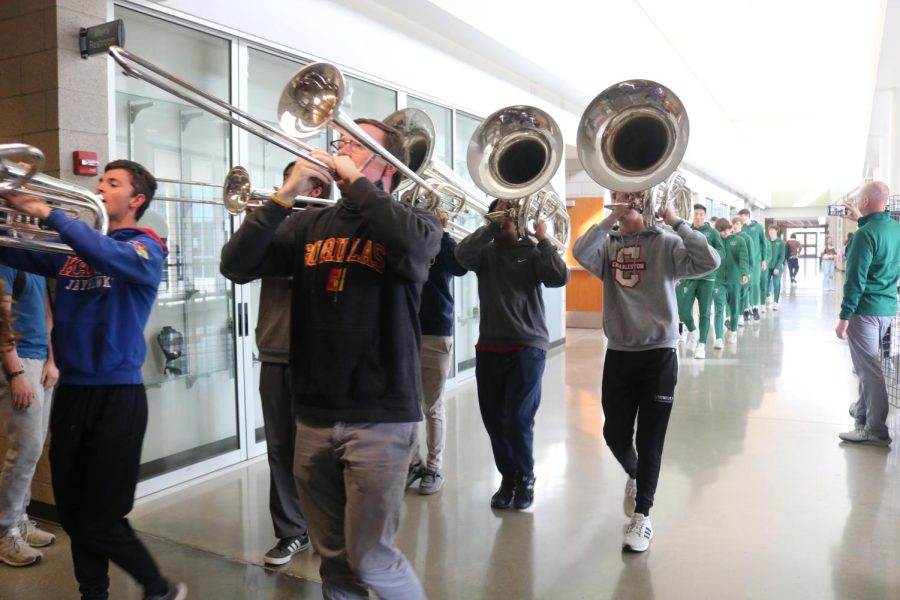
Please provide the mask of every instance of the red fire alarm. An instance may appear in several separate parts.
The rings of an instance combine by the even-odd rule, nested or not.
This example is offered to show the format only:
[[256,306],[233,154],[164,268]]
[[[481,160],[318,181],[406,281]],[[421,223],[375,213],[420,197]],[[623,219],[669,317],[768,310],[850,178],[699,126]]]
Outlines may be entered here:
[[73,171],[75,175],[86,176],[94,176],[98,175],[98,169],[99,163],[97,159],[97,153],[88,151],[73,151]]

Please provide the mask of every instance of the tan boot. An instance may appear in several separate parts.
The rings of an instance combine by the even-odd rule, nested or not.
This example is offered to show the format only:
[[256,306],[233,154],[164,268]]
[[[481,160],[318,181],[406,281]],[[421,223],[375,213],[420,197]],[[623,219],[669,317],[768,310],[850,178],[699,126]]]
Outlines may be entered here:
[[40,561],[43,556],[41,552],[32,548],[25,542],[20,533],[18,527],[13,527],[2,537],[0,537],[0,561],[14,567],[22,567],[32,565]]
[[36,523],[24,515],[18,524],[22,537],[28,545],[34,548],[40,548],[48,546],[54,543],[56,539],[55,535],[39,528]]

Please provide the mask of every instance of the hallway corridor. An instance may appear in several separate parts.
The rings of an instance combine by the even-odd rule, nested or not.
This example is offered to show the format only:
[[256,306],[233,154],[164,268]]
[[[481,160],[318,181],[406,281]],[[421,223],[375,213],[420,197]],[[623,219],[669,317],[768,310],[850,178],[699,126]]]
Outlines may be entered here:
[[[553,352],[547,363],[542,404],[536,423],[536,500],[526,512],[490,510],[489,499],[499,482],[478,411],[474,380],[449,390],[445,486],[439,494],[424,497],[409,489],[398,542],[419,574],[431,599],[619,599],[623,600],[768,599],[900,599],[900,430],[895,409],[889,419],[894,448],[857,447],[839,443],[837,433],[853,427],[846,409],[857,393],[846,344],[833,336],[841,291],[824,293],[809,264],[797,288],[785,287],[780,311],[767,313],[759,323],[742,328],[737,346],[708,351],[706,360],[683,357],[653,516],[655,535],[649,551],[642,555],[622,554],[620,546],[625,519],[621,506],[626,477],[603,442],[600,389],[604,342],[601,330],[569,329],[564,349]],[[263,569],[262,556],[274,540],[268,515],[268,473],[265,459],[140,503],[130,517],[169,576],[188,582],[193,600],[320,598],[316,555],[306,551],[280,569]],[[20,570],[4,568],[0,581],[0,600],[62,600],[77,597],[65,535],[36,567]],[[112,598],[140,598],[139,589],[118,570],[113,568]]]

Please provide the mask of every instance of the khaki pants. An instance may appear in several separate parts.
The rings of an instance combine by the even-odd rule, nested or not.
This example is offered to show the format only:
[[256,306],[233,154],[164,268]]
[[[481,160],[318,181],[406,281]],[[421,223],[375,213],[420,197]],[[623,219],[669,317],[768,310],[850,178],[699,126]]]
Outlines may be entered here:
[[424,409],[426,424],[426,440],[428,451],[426,466],[428,471],[440,472],[442,467],[442,456],[445,444],[446,430],[446,412],[443,393],[451,365],[453,338],[449,336],[441,336],[423,335],[421,349],[421,375],[424,397]]

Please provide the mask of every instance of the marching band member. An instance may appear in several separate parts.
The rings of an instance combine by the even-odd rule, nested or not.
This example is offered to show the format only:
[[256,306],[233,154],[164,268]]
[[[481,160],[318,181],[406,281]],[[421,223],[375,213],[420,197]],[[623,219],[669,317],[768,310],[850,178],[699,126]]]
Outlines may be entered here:
[[[674,285],[678,278],[703,276],[719,267],[721,259],[701,232],[694,231],[667,206],[663,215],[664,222],[674,230],[675,236],[659,227],[646,228],[641,212],[632,206],[633,198],[631,193],[613,192],[614,202],[622,204],[600,223],[593,226],[574,243],[573,254],[577,262],[604,282],[604,330],[608,340],[602,383],[602,404],[605,417],[604,438],[628,476],[623,508],[631,520],[622,543],[622,549],[641,552],[647,550],[653,534],[649,513],[654,501],[667,425],[673,404],[677,375],[678,320]],[[617,221],[620,229],[612,231]]]
[[[418,422],[422,419],[418,309],[422,284],[427,280],[429,265],[440,249],[441,227],[435,215],[394,201],[390,194],[401,177],[395,166],[345,134],[336,143],[338,154],[311,153],[332,169],[343,198],[333,207],[307,210],[287,220],[295,195],[307,195],[317,180],[332,182],[332,173],[298,160],[284,185],[269,202],[254,211],[222,250],[221,272],[232,281],[244,283],[260,277],[292,276],[291,363],[294,406],[297,423],[294,474],[314,547],[320,555],[324,598],[367,597],[369,587],[383,598],[424,599],[423,587],[408,561],[394,544],[409,465],[416,447]],[[400,133],[376,120],[357,120],[361,128],[401,161],[406,162],[406,153]]]
[[[505,509],[511,506],[523,511],[533,503],[535,482],[533,448],[534,419],[541,400],[541,381],[549,343],[541,286],[562,287],[569,281],[568,268],[546,235],[546,223],[538,220],[534,226],[537,244],[522,236],[514,219],[502,215],[479,228],[459,243],[455,254],[460,264],[477,274],[481,315],[476,353],[476,378],[480,411],[491,443],[495,464],[502,477],[500,488],[491,499],[491,508]],[[487,212],[506,211],[509,207],[508,200],[494,200]]]

